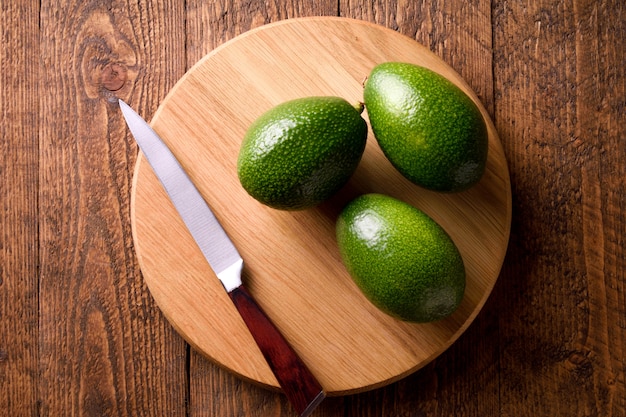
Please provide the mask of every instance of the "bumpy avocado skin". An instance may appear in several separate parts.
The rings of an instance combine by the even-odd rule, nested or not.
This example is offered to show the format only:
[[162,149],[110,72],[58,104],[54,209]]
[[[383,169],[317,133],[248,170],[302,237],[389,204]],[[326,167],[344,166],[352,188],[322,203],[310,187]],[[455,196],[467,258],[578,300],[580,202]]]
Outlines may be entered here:
[[486,166],[488,146],[488,133],[486,124],[478,107],[463,91],[443,76],[426,68],[407,63],[387,62],[374,67],[365,83],[364,100],[373,132],[383,152],[393,165],[407,178],[416,184],[428,189],[443,192],[456,192],[465,190],[476,184],[482,176]]
[[455,244],[445,230],[424,212],[406,203],[389,196],[378,194],[366,194],[356,198],[345,207],[338,218],[336,226],[337,241],[342,260],[351,276],[366,298],[382,311],[400,320],[414,322],[432,322],[446,318],[456,310],[463,299],[466,281],[465,269],[462,257]]
[[361,116],[361,110],[340,97],[305,97],[280,104],[260,116],[248,129],[241,145],[237,168],[239,180],[246,191],[253,197],[265,205],[278,209],[297,210],[313,207],[328,199],[346,183],[354,172],[363,154],[367,138],[367,124]]

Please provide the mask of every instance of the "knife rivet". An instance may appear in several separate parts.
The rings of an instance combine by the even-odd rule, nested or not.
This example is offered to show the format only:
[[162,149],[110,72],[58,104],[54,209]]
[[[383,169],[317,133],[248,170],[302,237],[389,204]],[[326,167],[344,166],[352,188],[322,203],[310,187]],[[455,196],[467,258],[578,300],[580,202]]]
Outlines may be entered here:
[[108,64],[103,68],[101,78],[102,85],[109,91],[117,91],[123,87],[127,79],[127,69],[125,66],[118,64]]

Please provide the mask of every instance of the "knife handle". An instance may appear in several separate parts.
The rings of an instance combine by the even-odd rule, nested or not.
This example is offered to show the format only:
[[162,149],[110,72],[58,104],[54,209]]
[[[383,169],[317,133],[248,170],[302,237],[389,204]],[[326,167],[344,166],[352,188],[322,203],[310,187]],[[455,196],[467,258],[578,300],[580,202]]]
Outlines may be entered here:
[[325,397],[325,393],[317,380],[249,293],[242,285],[229,292],[230,297],[243,319],[278,381],[287,398],[301,417],[308,416]]

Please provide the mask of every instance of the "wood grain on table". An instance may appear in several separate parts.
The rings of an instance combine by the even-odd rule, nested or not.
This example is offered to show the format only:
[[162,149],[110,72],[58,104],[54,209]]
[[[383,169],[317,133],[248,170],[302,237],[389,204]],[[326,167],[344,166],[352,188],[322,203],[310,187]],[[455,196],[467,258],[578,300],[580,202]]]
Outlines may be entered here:
[[134,251],[130,219],[130,191],[137,151],[115,104],[114,96],[128,100],[148,121],[175,83],[198,59],[233,37],[264,24],[294,17],[325,15],[361,19],[389,27],[422,43],[455,69],[475,91],[494,120],[508,161],[513,195],[513,221],[507,257],[493,293],[472,325],[447,351],[418,372],[388,386],[360,394],[330,398],[313,415],[318,416],[626,416],[626,286],[624,237],[626,233],[626,75],[626,7],[622,0],[576,1],[343,1],[299,2],[283,1],[41,1],[3,2],[0,8],[0,192],[0,414],[10,416],[246,416],[293,415],[283,395],[248,384],[219,368],[191,349],[162,316],[143,280]]

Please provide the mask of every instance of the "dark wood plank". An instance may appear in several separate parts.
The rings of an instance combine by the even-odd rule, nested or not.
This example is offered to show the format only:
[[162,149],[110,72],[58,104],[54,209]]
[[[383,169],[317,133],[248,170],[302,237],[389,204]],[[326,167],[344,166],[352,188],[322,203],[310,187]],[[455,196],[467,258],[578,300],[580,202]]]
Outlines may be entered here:
[[257,2],[241,0],[231,0],[220,2],[209,2],[193,0],[187,2],[187,20],[186,24],[187,34],[187,64],[189,68],[212,50],[229,40],[251,29],[273,22],[291,18],[311,16],[334,16],[338,15],[337,2],[327,0],[311,2],[301,2],[274,0],[273,1]]
[[38,92],[37,67],[33,65],[39,57],[39,3],[35,1],[4,3],[0,9],[0,25],[2,29],[0,41],[0,269],[0,410],[8,410],[11,416],[34,416],[37,412],[37,379],[38,273],[37,191],[38,185]]
[[41,379],[38,387],[42,415],[137,416],[186,416],[186,346],[160,314],[142,280],[133,248],[130,225],[130,191],[137,148],[127,131],[114,99],[118,94],[149,119],[166,92],[184,72],[184,11],[179,2],[142,2],[60,1],[41,3],[41,98],[40,231],[41,237],[39,374]]
[[[394,384],[376,391],[347,398],[348,415],[370,416],[391,415],[464,416],[497,415],[498,401],[497,361],[498,344],[490,337],[496,330],[494,316],[489,315],[489,301],[485,312],[481,313],[465,334],[446,352],[423,369]],[[491,2],[486,1],[456,2],[385,2],[371,3],[349,2],[340,2],[342,16],[364,19],[392,28],[426,46],[454,68],[464,78],[477,94],[489,112],[493,114],[494,103],[493,92],[492,61]]]
[[[329,0],[302,3],[287,1],[255,2],[230,0],[226,2],[187,1],[187,63],[188,69],[205,55],[220,45],[238,35],[256,27],[275,21],[296,17],[323,15],[337,16],[337,3]],[[196,352],[192,350],[190,356],[190,395],[189,400],[191,416],[227,416],[241,414],[248,416],[293,415],[293,410],[283,395],[256,386],[235,376],[218,367]],[[339,413],[325,414],[329,410],[336,410],[336,401],[326,400],[313,415],[340,415]]]
[[534,416],[560,415],[577,416],[626,416],[626,400],[624,382],[626,333],[624,323],[626,312],[624,271],[626,255],[624,247],[626,186],[624,182],[626,162],[625,121],[626,9],[622,1],[595,1],[537,2],[530,4],[496,2],[494,12],[496,116],[498,128],[504,138],[512,173],[514,204],[514,224],[504,282],[497,294],[500,335],[501,415]]

